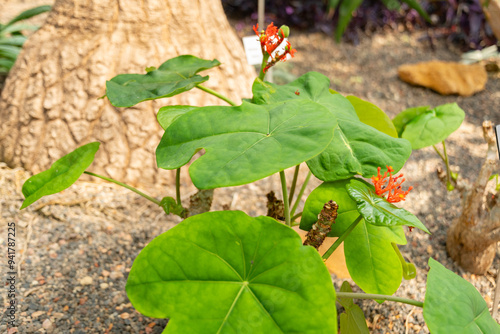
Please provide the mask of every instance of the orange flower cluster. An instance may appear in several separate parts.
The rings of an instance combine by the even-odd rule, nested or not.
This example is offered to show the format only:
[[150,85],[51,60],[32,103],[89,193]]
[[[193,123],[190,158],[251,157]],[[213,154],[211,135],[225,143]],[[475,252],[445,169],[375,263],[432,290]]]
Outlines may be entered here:
[[[291,43],[287,40],[285,41],[286,37],[285,33],[282,28],[278,28],[272,23],[266,28],[265,32],[263,29],[259,34],[258,28],[258,24],[255,26],[253,26],[253,30],[259,38],[263,54],[267,53],[271,59],[267,64],[263,70],[264,73],[271,67],[275,65],[278,61],[286,61],[289,54],[293,59],[296,50],[291,48]],[[285,51],[273,53],[283,42],[284,40],[286,43],[284,50]]]
[[[387,192],[387,196],[386,200],[391,203],[399,202],[405,199],[406,195],[414,188],[410,186],[407,191],[403,191],[401,186],[404,181],[403,174],[401,174],[398,176],[392,176],[393,168],[390,166],[386,166],[387,170],[382,176],[380,172],[382,167],[378,167],[378,175],[371,178],[374,185],[375,189],[377,195],[382,196]],[[387,173],[389,173],[389,177],[387,177]]]

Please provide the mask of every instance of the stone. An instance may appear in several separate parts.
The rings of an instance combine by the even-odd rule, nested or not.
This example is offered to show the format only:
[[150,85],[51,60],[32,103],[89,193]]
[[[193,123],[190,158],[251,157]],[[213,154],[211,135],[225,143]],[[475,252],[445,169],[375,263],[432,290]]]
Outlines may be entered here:
[[487,73],[484,67],[480,64],[468,65],[452,62],[430,61],[421,63],[401,65],[398,69],[398,74],[400,79],[408,83],[429,88],[443,95],[457,94],[463,96],[470,96],[484,89],[487,81]]
[[84,286],[87,285],[91,285],[93,284],[93,280],[92,277],[88,276],[86,276],[82,278],[79,282],[80,284]]
[[43,322],[42,327],[46,330],[48,330],[52,328],[52,321],[51,323],[50,319],[47,319]]

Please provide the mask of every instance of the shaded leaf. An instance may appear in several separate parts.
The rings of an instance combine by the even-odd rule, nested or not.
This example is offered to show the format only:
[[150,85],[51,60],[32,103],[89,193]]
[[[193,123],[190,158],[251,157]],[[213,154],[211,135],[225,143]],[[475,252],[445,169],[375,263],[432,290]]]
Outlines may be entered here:
[[200,148],[206,149],[206,154],[199,158],[190,166],[189,171],[193,183],[200,189],[205,189],[246,184],[260,179],[310,159],[322,151],[331,141],[336,122],[332,114],[325,108],[318,104],[307,100],[267,105],[256,105],[245,102],[239,107],[222,107],[218,106],[202,107],[183,113],[167,128],[156,151],[158,167],[166,169],[176,169],[186,164]]
[[27,207],[42,197],[57,193],[71,186],[91,164],[98,149],[100,144],[99,142],[93,142],[80,147],[56,161],[52,165],[48,170],[32,176],[23,184],[22,191],[25,199],[20,209]]
[[136,309],[146,316],[157,318],[170,318],[165,333],[242,333],[246,331],[257,333],[336,333],[337,329],[334,291],[330,276],[317,251],[313,247],[302,246],[300,237],[291,229],[268,217],[252,218],[238,211],[204,213],[187,219],[155,239],[143,249],[134,262],[126,286],[127,295]]
[[180,116],[188,112],[197,108],[198,107],[186,105],[176,105],[174,106],[165,106],[159,109],[157,115],[157,119],[159,123],[164,130],[169,126]]
[[414,119],[430,110],[430,106],[421,106],[409,108],[401,112],[394,117],[392,121],[398,133],[398,136],[401,137],[404,130],[407,124]]
[[106,90],[107,96],[113,106],[120,107],[129,107],[143,101],[158,99],[173,96],[189,90],[202,83],[208,80],[208,76],[202,77],[196,73],[220,65],[219,60],[205,60],[189,55],[183,55],[171,59],[165,62],[156,70],[151,70],[145,74],[121,74],[106,82]]
[[365,101],[355,96],[347,96],[347,98],[353,106],[360,121],[394,138],[398,138],[398,134],[394,125],[392,121],[385,112],[375,105],[367,101]]
[[398,207],[389,202],[384,198],[377,195],[372,186],[360,180],[351,179],[349,184],[346,185],[347,190],[352,199],[356,201],[358,209],[365,221],[373,225],[382,226],[400,226],[405,225],[418,228],[430,234],[427,228],[422,224],[418,218],[406,210]]
[[500,327],[490,315],[487,304],[475,287],[464,279],[447,269],[440,263],[431,258],[429,260],[430,270],[427,279],[427,286],[423,310],[424,319],[429,329],[432,334],[447,334],[451,333],[462,334],[483,334],[500,333]]

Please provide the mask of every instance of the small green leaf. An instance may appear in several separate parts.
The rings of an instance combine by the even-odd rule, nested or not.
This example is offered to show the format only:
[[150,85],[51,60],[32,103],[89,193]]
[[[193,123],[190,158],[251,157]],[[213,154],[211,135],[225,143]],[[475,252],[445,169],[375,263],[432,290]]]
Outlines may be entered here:
[[302,246],[301,239],[295,231],[269,217],[252,218],[238,211],[204,213],[189,218],[155,239],[144,248],[134,262],[127,281],[126,290],[130,301],[139,312],[149,317],[170,319],[164,333],[243,333],[248,331],[252,333],[337,333],[335,294],[330,276],[317,251],[310,246]]
[[10,60],[15,61],[18,55],[21,50],[21,47],[16,46],[12,45],[0,45],[0,57],[2,57]]
[[340,42],[342,36],[350,21],[351,21],[353,12],[362,4],[362,0],[351,0],[347,1],[341,1],[339,8],[339,18],[335,31],[336,42]]
[[487,334],[500,333],[500,327],[491,316],[486,303],[480,294],[473,285],[451,271],[447,269],[440,263],[430,257],[429,262],[430,270],[427,279],[427,286],[423,310],[424,319],[429,329],[432,334],[478,334],[482,333]]
[[406,262],[406,261],[403,257],[398,247],[395,243],[392,243],[393,248],[396,253],[397,254],[402,266],[403,274],[403,278],[406,280],[410,280],[416,277],[417,272],[416,269],[415,265],[412,263]]
[[22,46],[27,39],[27,37],[23,36],[14,36],[10,37],[5,37],[1,38],[0,36],[0,45],[5,45]]
[[71,186],[91,164],[98,149],[100,144],[99,142],[93,142],[80,147],[56,161],[52,165],[48,170],[32,176],[23,184],[22,191],[25,199],[20,209],[27,207],[42,197],[57,193]]
[[351,179],[349,184],[346,185],[347,190],[352,199],[358,203],[358,209],[365,221],[373,225],[380,226],[400,226],[405,225],[418,228],[430,234],[427,228],[422,224],[418,218],[409,212],[390,203],[386,199],[381,197],[376,194],[372,186],[360,180]]
[[13,25],[3,26],[1,30],[0,31],[0,36],[6,36],[9,34],[21,33],[24,30],[36,30],[40,27],[37,26],[25,24],[15,24]]
[[398,138],[398,134],[394,125],[390,118],[389,118],[385,112],[375,105],[367,101],[365,101],[353,95],[345,97],[350,101],[353,106],[360,121],[394,138]]
[[[359,306],[354,303],[352,298],[338,298],[339,303],[344,307],[345,313],[340,314],[340,332],[350,334],[369,334],[369,332],[363,312]],[[350,285],[346,280],[342,284],[340,291],[343,292],[353,292]]]
[[[337,298],[337,300],[345,309],[349,309],[353,307],[355,305],[353,301],[353,298]],[[345,281],[344,280],[341,286],[340,291],[341,292],[349,292],[349,293],[353,292],[349,282]]]
[[113,105],[117,107],[129,107],[143,101],[158,99],[173,96],[189,90],[202,83],[208,80],[208,76],[202,77],[196,73],[220,65],[219,60],[205,60],[189,55],[183,55],[169,60],[162,64],[157,70],[149,71],[145,74],[123,74],[116,76],[106,83],[106,92],[108,98]]
[[455,103],[438,106],[430,110],[425,107],[412,108],[404,111],[395,117],[393,121],[400,134],[401,132],[401,137],[410,141],[413,150],[415,150],[437,144],[443,141],[452,133],[459,128],[465,117],[465,112]]
[[166,169],[176,169],[188,163],[194,154],[203,147],[207,152],[190,165],[189,172],[193,183],[200,189],[207,189],[246,184],[260,179],[305,161],[320,153],[331,141],[336,123],[335,117],[324,107],[309,100],[299,100],[269,105],[257,105],[245,102],[241,106],[231,107],[210,106],[197,108],[189,111],[179,107],[180,115],[168,126],[156,151],[158,167]]
[[177,203],[175,199],[171,197],[165,197],[161,199],[160,205],[164,210],[167,215],[170,214],[174,214],[180,217],[184,217],[186,213],[186,210],[181,206],[183,205],[177,204]]

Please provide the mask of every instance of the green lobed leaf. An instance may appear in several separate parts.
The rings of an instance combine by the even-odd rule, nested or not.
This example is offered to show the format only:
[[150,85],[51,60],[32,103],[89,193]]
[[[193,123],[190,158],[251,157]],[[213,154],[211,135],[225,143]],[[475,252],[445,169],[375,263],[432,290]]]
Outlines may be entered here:
[[407,113],[395,122],[404,123],[401,119],[406,119],[413,114],[415,116],[408,122],[404,126],[401,137],[410,141],[413,150],[415,150],[437,144],[443,141],[452,133],[459,128],[465,117],[464,111],[455,103],[452,103],[439,106],[433,109],[422,112],[424,107],[419,107],[423,109],[414,108],[414,110],[408,112],[404,111],[401,113]]
[[360,180],[351,179],[346,188],[351,198],[357,202],[358,209],[365,221],[373,225],[380,226],[400,226],[405,225],[418,228],[430,234],[428,230],[417,217],[406,210],[398,207],[389,202],[384,198],[377,195],[372,186]]
[[375,105],[367,101],[361,99],[355,96],[350,95],[346,97],[350,102],[353,106],[360,121],[394,138],[398,138],[398,134],[394,125],[392,121],[385,112]]
[[430,257],[429,262],[430,270],[427,279],[427,286],[423,310],[424,319],[429,329],[432,334],[478,334],[482,333],[487,334],[500,333],[500,327],[490,315],[487,304],[475,287],[464,279],[447,269],[440,263]]
[[32,176],[23,184],[22,191],[25,199],[20,209],[27,207],[42,197],[57,193],[71,186],[90,165],[93,161],[100,144],[99,142],[93,142],[80,147],[56,161],[52,165],[48,170]]
[[269,217],[252,218],[239,211],[203,213],[189,218],[155,239],[143,249],[134,262],[127,281],[126,290],[130,301],[138,311],[149,317],[170,319],[164,333],[272,333],[337,333],[335,294],[330,276],[320,256],[314,248],[302,245],[299,235],[291,229]]
[[117,107],[130,107],[140,102],[174,96],[189,90],[202,83],[208,80],[208,76],[202,77],[196,73],[220,65],[219,60],[204,60],[191,55],[183,55],[171,59],[165,62],[156,70],[149,68],[147,74],[121,74],[106,82],[106,93],[108,98],[113,105]]
[[192,181],[200,189],[206,189],[246,184],[260,179],[305,161],[320,153],[331,141],[336,123],[335,117],[324,107],[309,100],[303,100],[269,105],[257,105],[245,102],[241,106],[231,107],[210,106],[197,108],[182,114],[167,128],[156,151],[158,167],[166,169],[176,169],[186,164],[201,147],[207,150],[205,154],[192,163],[189,170]]
[[[271,103],[290,100],[311,100],[328,108],[337,119],[338,123],[332,142],[322,153],[307,162],[308,166],[316,177],[324,181],[332,181],[349,178],[355,175],[361,175],[368,177],[375,175],[379,166],[391,165],[396,171],[400,169],[411,154],[411,144],[405,140],[391,137],[360,121],[352,104],[346,98],[339,94],[331,94],[329,87],[330,82],[327,77],[316,72],[309,72],[288,85],[279,86],[256,79],[252,88],[254,96],[253,102],[259,104]],[[298,91],[299,95],[294,94]]]

